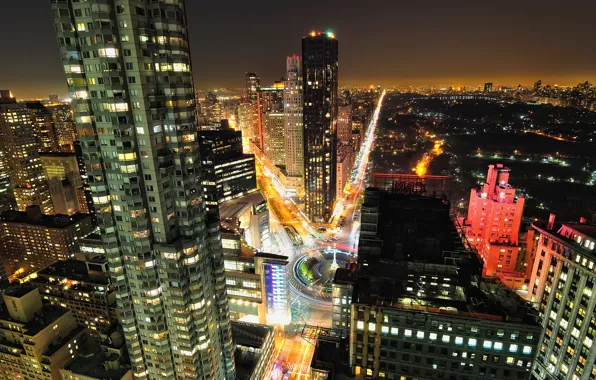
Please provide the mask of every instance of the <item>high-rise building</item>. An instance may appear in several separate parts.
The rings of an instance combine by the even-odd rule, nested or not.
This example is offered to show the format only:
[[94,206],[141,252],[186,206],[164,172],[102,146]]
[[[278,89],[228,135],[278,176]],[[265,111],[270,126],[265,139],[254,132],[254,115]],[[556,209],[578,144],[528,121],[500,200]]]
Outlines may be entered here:
[[293,177],[299,177],[303,182],[304,170],[303,125],[303,103],[302,98],[303,94],[302,75],[302,57],[293,55],[286,58],[286,79],[284,89],[285,136],[284,141],[285,162],[287,175]]
[[79,170],[77,158],[75,152],[42,152],[40,155],[40,159],[44,173],[47,179],[65,179],[69,173],[74,172],[79,174]]
[[262,87],[257,90],[257,107],[259,147],[264,150],[264,142],[267,118],[266,118],[269,113],[284,113],[284,80],[280,81],[276,81],[271,87]]
[[246,89],[246,99],[248,102],[257,105],[257,94],[260,87],[260,79],[256,73],[247,72],[245,73]]
[[355,156],[352,145],[339,145],[337,154],[336,175],[336,198],[339,199],[342,197],[347,183],[349,182],[351,173],[354,166]]
[[24,211],[30,205],[40,205],[44,214],[53,214],[53,208],[42,166],[39,157],[39,148],[37,137],[32,118],[26,106],[22,103],[18,103],[10,91],[6,90],[0,90],[0,150],[4,153],[12,186],[18,209]]
[[77,194],[79,197],[79,206],[82,212],[84,208],[82,204],[86,204],[86,211],[91,217],[94,222],[96,221],[95,209],[93,201],[93,197],[91,189],[89,177],[87,173],[87,168],[80,141],[76,140],[73,145],[77,160],[79,172],[82,183],[82,189],[83,193],[81,195],[80,190]]
[[219,224],[207,220],[201,184],[201,170],[187,25],[185,1],[145,2],[122,0],[117,2],[64,0],[51,2],[52,12],[86,165],[99,227],[114,287],[134,376],[138,379],[231,379],[235,378],[233,351]]
[[55,213],[67,214],[71,214],[75,212],[89,213],[89,205],[86,196],[86,190],[81,175],[77,157],[75,152],[41,152],[40,157],[44,172],[48,181],[48,185]]
[[86,236],[92,232],[94,227],[90,218],[87,214],[63,215],[42,215],[38,206],[30,206],[25,213],[12,210],[3,212],[0,216],[0,248],[3,262],[9,275],[34,272],[41,269],[59,260],[65,260],[74,256],[78,244],[77,240]]
[[350,311],[349,362],[356,379],[401,378],[436,379],[479,379],[487,377],[503,379],[527,379],[537,351],[540,329],[534,311],[513,291],[499,284],[480,278],[482,265],[475,253],[464,246],[462,238],[451,217],[449,203],[443,199],[410,194],[395,194],[370,187],[365,192],[361,218],[362,226],[358,250],[358,260]]
[[53,104],[57,103],[59,102],[59,98],[58,95],[54,94],[50,94],[52,95],[49,95],[49,102]]
[[567,380],[596,378],[596,363],[594,359],[595,349],[592,343],[596,338],[596,298],[593,294],[596,282],[596,225],[589,225],[582,219],[580,223],[563,223],[554,221],[556,217],[552,214],[548,222],[536,221],[532,226],[539,237],[527,297],[538,311],[543,330],[539,340],[540,346],[532,371],[533,377],[542,380],[560,379]]
[[352,105],[347,105],[345,106],[339,107],[338,112],[337,133],[337,137],[338,143],[343,144],[352,144],[352,133],[353,127],[352,116]]
[[265,117],[265,127],[263,135],[264,139],[263,148],[264,152],[274,165],[279,166],[285,166],[285,160],[286,154],[284,149],[285,147],[285,129],[284,120],[285,116],[284,113],[276,112],[268,112]]
[[222,110],[221,105],[216,95],[212,92],[208,92],[205,96],[204,104],[202,108],[207,120],[207,122],[215,125],[219,124],[222,118]]
[[78,140],[78,136],[72,110],[70,105],[58,105],[56,106],[48,107],[52,115],[57,142],[59,150],[64,151],[73,151],[74,149],[73,145]]
[[209,130],[200,130],[198,134],[199,146],[203,169],[203,178],[204,198],[207,208],[216,214],[220,203],[239,197],[252,192],[256,191],[256,171],[254,154],[243,154],[242,136],[241,132],[230,129],[216,128]]
[[304,132],[303,136],[304,152],[304,172],[305,208],[306,214],[311,221],[326,221],[331,215],[336,195],[336,160],[338,101],[338,43],[332,33],[319,33],[314,32],[302,39],[303,75],[303,94],[304,112],[303,116]]
[[42,303],[39,291],[34,288],[24,286],[8,288],[3,294],[4,305],[0,310],[0,345],[2,349],[0,364],[0,373],[3,379],[28,379],[61,380],[60,369],[72,359],[86,344],[88,338],[85,327],[78,326],[72,312],[64,307]]
[[484,84],[484,92],[485,94],[493,92],[493,84],[492,82],[488,82]]
[[25,102],[25,105],[31,115],[39,149],[42,152],[47,152],[56,151],[58,148],[58,142],[54,126],[52,115],[48,109],[40,102]]
[[14,197],[14,193],[11,184],[10,173],[8,165],[8,153],[0,149],[0,212],[1,212],[17,208],[16,207],[16,202]]
[[252,140],[258,136],[258,121],[257,108],[256,101],[254,104],[246,102],[238,105],[237,109],[238,119],[238,127],[237,129],[241,131],[243,139],[248,140]]
[[519,249],[518,238],[525,200],[523,195],[516,195],[516,189],[509,184],[510,170],[501,164],[489,166],[486,182],[481,189],[472,189],[471,192],[467,217],[464,222],[467,237],[470,242],[478,251],[484,262],[483,276],[494,276],[500,273],[510,273],[515,271]]

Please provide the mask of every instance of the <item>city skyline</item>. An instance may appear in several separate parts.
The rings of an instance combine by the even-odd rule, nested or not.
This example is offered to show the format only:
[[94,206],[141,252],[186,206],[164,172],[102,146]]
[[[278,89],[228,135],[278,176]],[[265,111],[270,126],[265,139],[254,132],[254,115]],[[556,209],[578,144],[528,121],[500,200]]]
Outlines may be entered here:
[[[466,5],[462,0],[448,6],[430,6],[426,4],[377,2],[364,8],[355,6],[355,1],[325,3],[319,12],[311,13],[315,1],[307,1],[294,17],[269,17],[268,22],[248,24],[262,15],[282,15],[280,6],[268,0],[253,4],[234,3],[232,13],[229,6],[215,2],[189,4],[191,51],[196,68],[194,73],[195,87],[202,89],[221,87],[242,87],[245,71],[255,71],[266,84],[285,74],[284,56],[300,53],[300,46],[295,37],[302,37],[312,30],[333,30],[341,41],[352,49],[342,52],[341,85],[364,85],[375,83],[386,85],[478,85],[486,81],[501,84],[515,85],[519,83],[529,85],[540,78],[546,83],[567,85],[596,80],[596,71],[590,65],[596,58],[591,50],[584,48],[595,31],[588,18],[596,9],[596,5],[577,2],[577,7],[556,8],[553,2],[546,3],[532,0],[525,5],[534,16],[526,19],[511,0],[501,3],[498,9],[489,4]],[[50,6],[34,5],[32,0],[6,0],[3,5],[7,11],[0,16],[2,34],[14,36],[6,41],[4,53],[13,59],[0,65],[0,81],[20,98],[44,97],[52,93],[67,96],[67,90],[62,80],[55,42],[48,31],[52,24],[44,17]],[[223,17],[227,20],[225,29],[220,27]],[[558,28],[549,27],[548,23],[556,21]],[[243,17],[246,13],[257,17]]]

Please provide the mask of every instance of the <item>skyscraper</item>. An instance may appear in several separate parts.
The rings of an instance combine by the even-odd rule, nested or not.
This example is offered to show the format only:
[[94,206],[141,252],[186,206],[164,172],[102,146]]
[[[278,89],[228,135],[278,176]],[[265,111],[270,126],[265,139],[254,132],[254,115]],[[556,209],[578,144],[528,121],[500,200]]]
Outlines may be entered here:
[[272,112],[277,113],[283,113],[284,109],[284,81],[277,81],[270,87],[263,87],[258,89],[257,94],[257,107],[259,147],[264,150],[264,142],[267,119],[267,115]]
[[25,211],[28,206],[39,205],[44,214],[50,214],[54,212],[46,180],[39,156],[40,146],[31,116],[26,106],[18,102],[9,90],[0,90],[0,150],[3,151],[18,210]]
[[478,251],[484,261],[483,276],[493,276],[501,272],[514,272],[519,251],[518,236],[523,213],[524,199],[522,195],[516,197],[516,190],[508,183],[510,170],[501,164],[489,166],[486,182],[481,189],[472,189],[471,192],[467,219],[465,220],[466,234],[470,242]]
[[285,159],[287,155],[284,150],[285,142],[284,113],[278,112],[269,112],[265,117],[264,144],[263,148],[264,152],[274,165],[279,166],[277,167],[285,166]]
[[305,209],[308,217],[313,221],[324,221],[330,217],[335,199],[336,193],[336,154],[338,103],[338,42],[332,33],[319,33],[313,32],[302,39],[303,74],[304,132]]
[[284,143],[284,148],[286,160],[286,169],[288,176],[303,178],[304,172],[303,122],[302,79],[302,60],[300,56],[290,56],[286,58],[287,74],[284,89],[285,138]]
[[24,102],[31,116],[37,139],[40,151],[45,152],[50,152],[58,150],[58,142],[53,120],[52,115],[48,109],[40,102]]
[[260,79],[256,73],[247,72],[245,73],[246,87],[246,97],[247,101],[251,103],[256,104],[257,100],[257,93],[260,88]]
[[537,310],[540,322],[543,329],[539,340],[540,347],[533,365],[533,378],[543,380],[557,379],[570,380],[596,378],[596,363],[594,359],[594,348],[592,343],[596,338],[596,298],[593,294],[596,281],[595,258],[596,225],[587,224],[583,217],[579,223],[563,223],[555,221],[555,215],[551,214],[549,221],[536,221],[531,225],[539,236],[527,297]]
[[234,379],[235,373],[223,259],[218,223],[207,223],[202,191],[194,96],[184,0],[143,2],[123,0],[117,2],[62,0],[51,2],[60,50],[71,96],[103,244],[116,291],[122,324],[135,379]]

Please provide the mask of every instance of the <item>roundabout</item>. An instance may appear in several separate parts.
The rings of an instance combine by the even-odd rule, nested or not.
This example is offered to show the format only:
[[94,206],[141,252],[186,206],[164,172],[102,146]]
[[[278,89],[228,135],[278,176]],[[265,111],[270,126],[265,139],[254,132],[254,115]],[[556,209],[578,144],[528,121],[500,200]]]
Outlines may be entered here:
[[289,268],[292,276],[304,292],[320,300],[331,301],[332,283],[336,268],[345,267],[353,256],[345,252],[327,248],[328,249],[312,249],[307,251],[307,253],[302,255],[295,260]]

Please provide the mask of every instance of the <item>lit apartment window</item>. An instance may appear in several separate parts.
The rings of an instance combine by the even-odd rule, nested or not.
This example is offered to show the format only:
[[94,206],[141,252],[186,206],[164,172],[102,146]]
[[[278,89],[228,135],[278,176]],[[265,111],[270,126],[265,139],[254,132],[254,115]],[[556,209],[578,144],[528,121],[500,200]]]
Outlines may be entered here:
[[477,339],[473,338],[470,338],[468,341],[468,345],[471,347],[476,347],[477,343]]
[[489,349],[493,348],[492,347],[492,341],[486,340],[485,340],[483,344],[483,347]]

